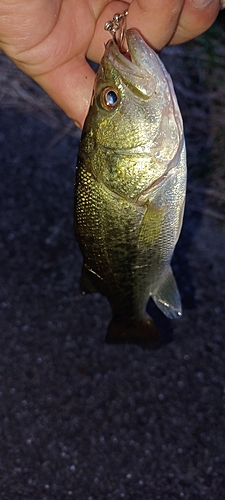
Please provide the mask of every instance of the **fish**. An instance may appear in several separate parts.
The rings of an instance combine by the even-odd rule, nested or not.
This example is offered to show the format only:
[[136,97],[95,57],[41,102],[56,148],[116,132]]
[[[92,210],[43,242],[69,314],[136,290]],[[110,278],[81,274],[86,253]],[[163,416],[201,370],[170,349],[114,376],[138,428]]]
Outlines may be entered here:
[[125,34],[128,50],[123,54],[115,40],[108,40],[96,77],[91,104],[82,132],[77,162],[75,185],[75,234],[83,256],[83,265],[80,284],[82,293],[99,293],[107,298],[112,310],[112,316],[106,335],[106,342],[132,342],[153,345],[158,342],[161,334],[151,318],[145,311],[150,296],[161,311],[169,318],[178,318],[182,313],[180,296],[171,267],[171,259],[181,231],[186,195],[186,151],[182,119],[171,78],[159,57],[136,29],[128,29]]

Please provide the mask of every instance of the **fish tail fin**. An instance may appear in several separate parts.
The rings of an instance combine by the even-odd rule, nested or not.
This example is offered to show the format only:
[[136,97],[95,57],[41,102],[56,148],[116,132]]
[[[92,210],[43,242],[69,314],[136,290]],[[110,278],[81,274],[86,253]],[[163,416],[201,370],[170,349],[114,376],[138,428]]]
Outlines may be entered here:
[[113,317],[108,327],[106,337],[105,339],[106,343],[119,343],[117,344],[127,343],[136,344],[152,348],[158,348],[162,346],[163,342],[163,338],[159,331],[156,327],[153,321],[150,317],[146,317],[139,319],[128,319]]

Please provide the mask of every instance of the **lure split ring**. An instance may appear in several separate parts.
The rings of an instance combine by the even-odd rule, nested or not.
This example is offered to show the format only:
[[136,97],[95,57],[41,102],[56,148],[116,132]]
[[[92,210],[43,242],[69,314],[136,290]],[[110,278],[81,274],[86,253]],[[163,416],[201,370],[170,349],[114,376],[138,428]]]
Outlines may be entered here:
[[[121,14],[115,14],[112,20],[107,22],[104,27],[105,30],[110,32],[111,35],[115,43],[118,45],[120,50],[122,49],[124,39],[126,24],[126,17],[128,14],[128,10]],[[117,37],[117,33],[120,29],[120,34],[118,38]]]

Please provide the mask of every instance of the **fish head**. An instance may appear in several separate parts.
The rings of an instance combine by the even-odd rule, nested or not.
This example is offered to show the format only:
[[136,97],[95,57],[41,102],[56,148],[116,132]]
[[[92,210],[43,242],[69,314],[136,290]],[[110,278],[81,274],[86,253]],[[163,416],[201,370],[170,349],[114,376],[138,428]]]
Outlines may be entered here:
[[134,28],[126,31],[126,40],[129,53],[123,54],[113,39],[106,44],[105,52],[98,71],[90,110],[85,125],[85,130],[90,134],[93,141],[89,142],[89,147],[102,146],[110,150],[124,150],[132,148],[142,148],[146,151],[146,144],[151,148],[155,149],[165,156],[167,163],[173,155],[181,138],[182,132],[182,122],[173,87],[172,81],[156,53],[146,43],[139,33]]

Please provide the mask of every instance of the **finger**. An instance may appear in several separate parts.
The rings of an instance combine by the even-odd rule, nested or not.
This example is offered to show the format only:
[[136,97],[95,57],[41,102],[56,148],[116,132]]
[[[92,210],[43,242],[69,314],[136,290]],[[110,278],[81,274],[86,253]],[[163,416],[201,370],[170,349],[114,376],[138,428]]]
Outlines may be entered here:
[[170,42],[172,44],[176,44],[185,42],[189,40],[198,36],[204,32],[212,25],[216,18],[221,7],[220,0],[185,0],[184,7],[183,7],[178,26]]
[[147,0],[134,0],[129,7],[129,14],[127,20],[127,27],[137,27],[141,34],[150,45],[157,50],[161,49],[167,44],[172,37],[177,27],[179,19],[183,6],[183,0],[151,0],[151,3]]
[[79,128],[83,128],[84,121],[89,108],[90,101],[92,94],[95,77],[95,74],[83,56],[83,58],[70,60],[70,61],[48,73],[34,78],[50,96],[76,124]]

